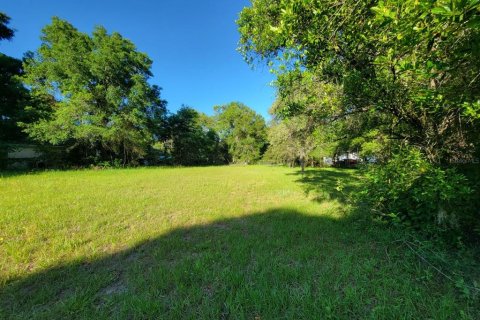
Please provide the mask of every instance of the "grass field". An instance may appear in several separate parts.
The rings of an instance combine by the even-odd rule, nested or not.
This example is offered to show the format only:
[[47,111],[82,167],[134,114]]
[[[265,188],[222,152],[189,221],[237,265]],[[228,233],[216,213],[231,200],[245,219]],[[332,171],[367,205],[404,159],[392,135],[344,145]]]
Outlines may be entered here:
[[[355,192],[359,176],[355,171],[333,169],[309,170],[303,178],[295,169],[262,166],[227,167],[134,169],[94,171],[49,172],[23,175],[6,174],[0,181],[0,319],[43,319],[109,319],[114,318],[137,319],[360,319],[480,319],[479,298],[460,284],[447,279],[400,241],[404,235],[398,230],[361,219],[361,214],[349,215],[348,194]],[[473,259],[448,263],[466,270],[478,268]],[[337,188],[339,180],[343,188]]]

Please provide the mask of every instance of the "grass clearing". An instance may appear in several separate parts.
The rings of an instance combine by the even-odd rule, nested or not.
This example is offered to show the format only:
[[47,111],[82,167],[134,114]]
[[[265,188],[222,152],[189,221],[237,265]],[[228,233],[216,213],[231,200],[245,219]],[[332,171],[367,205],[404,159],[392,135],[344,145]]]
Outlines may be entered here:
[[[471,319],[480,318],[479,297],[461,292],[457,286],[440,275],[399,242],[400,231],[364,221],[348,214],[347,195],[355,190],[359,177],[356,171],[332,169],[309,170],[303,178],[295,169],[261,166],[232,166],[226,167],[130,169],[117,170],[49,172],[0,178],[0,319],[102,318],[231,319],[394,318]],[[472,258],[469,262],[472,269],[478,267]],[[336,190],[339,180],[343,189]]]

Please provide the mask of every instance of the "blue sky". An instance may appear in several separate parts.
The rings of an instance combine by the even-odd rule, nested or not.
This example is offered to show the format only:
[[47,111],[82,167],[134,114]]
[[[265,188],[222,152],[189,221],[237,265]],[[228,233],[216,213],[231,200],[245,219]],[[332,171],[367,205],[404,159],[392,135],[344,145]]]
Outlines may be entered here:
[[81,31],[90,33],[96,25],[104,25],[109,32],[117,31],[136,44],[139,50],[148,54],[154,62],[153,69],[154,77],[151,82],[163,88],[162,97],[167,100],[169,110],[176,111],[183,103],[211,115],[213,106],[239,100],[268,118],[268,109],[274,100],[275,90],[269,85],[273,78],[266,66],[258,65],[254,70],[244,62],[242,57],[236,50],[239,37],[235,22],[241,9],[250,4],[249,0],[77,0],[15,0],[2,3],[1,10],[11,17],[10,27],[16,29],[15,37],[9,42],[5,41],[0,44],[0,51],[8,55],[21,58],[26,51],[39,48],[41,29],[55,16],[68,20]]

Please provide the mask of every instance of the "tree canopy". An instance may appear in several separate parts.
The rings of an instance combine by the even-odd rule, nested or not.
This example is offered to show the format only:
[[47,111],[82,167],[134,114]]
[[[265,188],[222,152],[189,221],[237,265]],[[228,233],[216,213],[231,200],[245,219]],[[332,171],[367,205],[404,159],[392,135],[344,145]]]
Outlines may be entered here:
[[0,40],[9,40],[13,38],[14,34],[14,30],[7,25],[10,23],[11,18],[6,14],[2,12],[0,12]]
[[[475,163],[480,155],[480,0],[387,0],[381,1],[359,0],[252,0],[252,5],[243,9],[237,22],[241,36],[239,49],[249,63],[268,63],[276,76],[277,98],[272,111],[282,124],[270,133],[278,137],[275,131],[281,130],[285,135],[293,129],[288,127],[300,117],[305,117],[317,127],[315,139],[317,144],[330,145],[332,152],[359,151],[364,156],[372,156],[383,164],[371,169],[361,202],[368,204],[380,218],[388,218],[404,222],[419,229],[440,232],[461,228],[465,234],[478,233],[478,175],[474,177],[474,170],[454,165],[460,163]],[[448,168],[453,166],[473,175],[468,185],[464,176]],[[288,150],[293,144],[289,141],[279,149]],[[468,210],[466,203],[477,203]],[[470,186],[476,186],[476,197]],[[272,147],[281,145],[276,139]],[[416,204],[407,208],[406,203]],[[401,185],[393,183],[400,179]]]
[[267,143],[266,125],[263,117],[242,103],[237,102],[233,102],[228,104],[214,107],[218,133],[228,146],[228,149],[234,163],[251,163],[260,159],[266,147]]
[[[11,144],[26,141],[27,137],[18,124],[21,122],[31,122],[36,120],[43,115],[49,113],[50,109],[49,99],[45,96],[32,97],[28,89],[21,83],[20,76],[24,74],[21,60],[0,53],[0,161],[0,165],[4,166],[5,160],[6,152],[11,151]],[[10,40],[14,35],[14,30],[8,27],[10,19],[6,14],[0,12],[0,40]],[[35,107],[28,107],[29,105]]]
[[157,136],[166,111],[166,102],[160,98],[160,88],[149,84],[152,62],[147,55],[138,51],[134,44],[117,33],[110,34],[102,27],[96,27],[91,36],[79,31],[68,22],[54,17],[52,23],[43,29],[40,48],[34,53],[29,54],[24,64],[25,74],[22,79],[30,88],[33,95],[52,95],[55,99],[52,113],[39,121],[25,125],[25,131],[34,139],[55,144],[69,144],[74,147],[86,146],[92,156],[121,158],[125,163],[138,159],[145,155],[148,147]]
[[229,163],[228,151],[225,144],[220,138],[214,128],[214,122],[206,115],[198,112],[192,108],[184,106],[174,114],[168,117],[165,141],[163,142],[165,151],[167,156],[171,157],[171,163],[178,165],[212,165]]
[[[266,60],[278,74],[277,83],[280,98],[287,102],[279,112],[287,116],[301,113],[314,114],[330,125],[333,121],[355,118],[351,123],[362,124],[352,128],[359,138],[375,129],[379,136],[388,136],[390,142],[412,145],[420,148],[432,162],[452,161],[460,157],[471,157],[478,152],[479,130],[478,131],[480,81],[478,81],[480,32],[479,0],[438,1],[394,0],[381,1],[353,0],[342,1],[252,0],[252,6],[242,10],[238,23],[241,35],[240,48],[247,61]],[[340,92],[340,103],[334,103],[329,99],[322,99],[322,93],[333,90]]]

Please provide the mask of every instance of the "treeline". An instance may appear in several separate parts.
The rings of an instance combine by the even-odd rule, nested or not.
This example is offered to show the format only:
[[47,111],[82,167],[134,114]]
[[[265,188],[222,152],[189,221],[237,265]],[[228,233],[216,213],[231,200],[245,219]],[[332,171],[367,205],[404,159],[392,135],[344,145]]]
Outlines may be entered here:
[[[0,54],[0,145],[1,163],[6,164],[6,155],[13,144],[33,142],[41,149],[42,157],[48,166],[60,167],[98,165],[117,166],[146,164],[205,165],[223,164],[233,162],[251,163],[259,160],[266,146],[266,127],[264,119],[246,106],[237,102],[215,107],[215,115],[210,117],[189,107],[183,107],[174,114],[168,113],[166,101],[161,98],[161,88],[150,84],[152,60],[145,54],[138,51],[134,44],[117,33],[109,33],[102,27],[96,27],[91,35],[81,32],[68,22],[54,17],[51,23],[42,29],[41,46],[34,52],[27,52],[22,61]],[[14,36],[14,31],[8,27],[10,19],[6,14],[0,13],[0,40],[8,40]]]
[[276,122],[270,131],[270,148],[266,155],[288,162],[292,156],[306,160],[340,152],[354,151],[377,162],[368,170],[359,204],[365,204],[377,218],[407,225],[438,235],[445,234],[454,239],[480,237],[480,36],[480,2],[476,0],[435,1],[399,0],[372,1],[368,0],[283,0],[279,1],[253,0],[251,6],[243,9],[237,22],[241,36],[239,49],[249,63],[267,63],[276,75],[277,99],[272,109]]
[[183,107],[174,114],[167,117],[164,137],[161,142],[156,145],[157,150],[162,150],[161,154],[166,157],[165,163],[181,165],[211,165],[233,163],[254,163],[261,159],[267,145],[266,126],[264,119],[242,103],[234,102],[229,104],[214,107],[215,113],[212,118],[189,107]]

